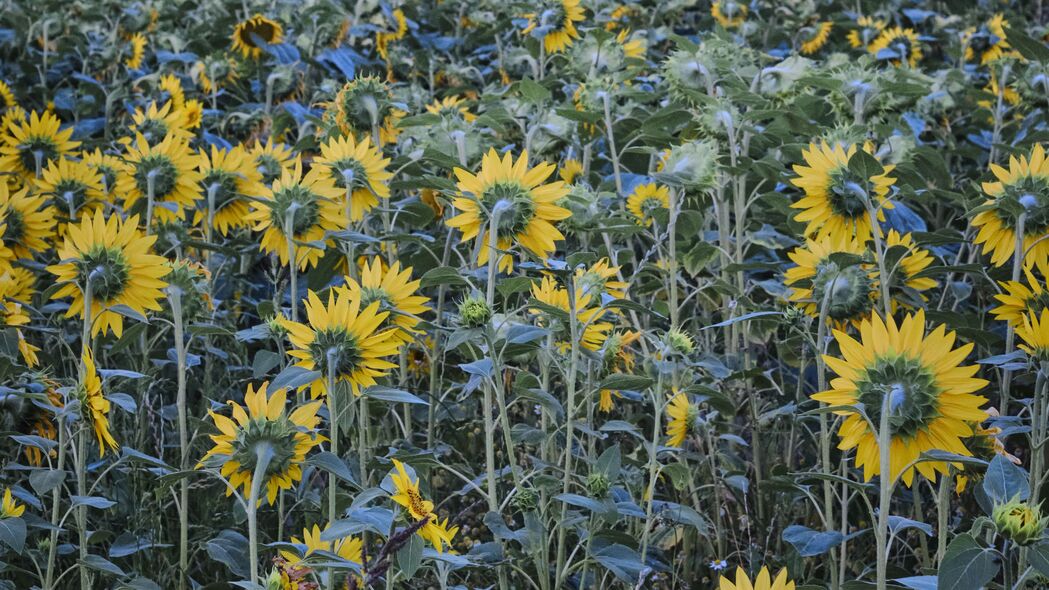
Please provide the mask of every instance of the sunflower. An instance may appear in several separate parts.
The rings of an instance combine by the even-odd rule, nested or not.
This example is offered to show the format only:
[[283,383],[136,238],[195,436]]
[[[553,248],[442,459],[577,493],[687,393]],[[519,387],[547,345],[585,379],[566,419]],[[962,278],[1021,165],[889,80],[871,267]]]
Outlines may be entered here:
[[[885,241],[886,254],[896,254],[892,257],[895,261],[890,269],[889,275],[893,279],[890,284],[890,288],[903,287],[915,293],[918,299],[925,302],[925,297],[921,293],[929,289],[936,287],[938,283],[932,278],[920,276],[922,272],[935,261],[929,251],[916,245],[911,234],[901,234],[896,230],[890,230]],[[895,296],[892,301],[894,311],[899,301]],[[880,275],[876,268],[871,275],[876,278]]]
[[181,109],[185,127],[190,130],[194,130],[200,128],[203,120],[203,105],[199,100],[191,99],[186,102]]
[[666,426],[666,433],[669,438],[667,444],[674,447],[680,447],[690,433],[694,431],[699,409],[691,402],[687,393],[676,391],[666,407],[668,422]]
[[749,10],[747,5],[736,0],[720,0],[712,2],[711,9],[711,15],[719,25],[726,29],[737,28],[741,26],[745,21]]
[[314,400],[328,392],[327,377],[330,370],[335,380],[348,383],[354,394],[360,396],[362,388],[376,385],[376,377],[381,377],[397,365],[385,359],[398,353],[401,343],[396,329],[381,329],[382,325],[390,313],[380,310],[381,301],[375,300],[362,309],[362,301],[343,288],[337,295],[334,291],[329,291],[327,306],[313,290],[308,291],[305,308],[309,324],[297,323],[285,318],[278,320],[280,325],[287,330],[293,349],[287,354],[299,360],[297,366],[320,372],[322,376],[309,385]]
[[[576,321],[583,329],[580,339],[580,345],[586,350],[597,351],[601,348],[613,327],[611,323],[599,320],[607,312],[599,307],[591,307],[594,297],[577,289],[575,296],[575,305]],[[558,286],[554,278],[550,276],[544,276],[538,284],[532,283],[531,295],[538,301],[567,313],[571,313],[568,290]],[[559,331],[561,339],[556,343],[562,351],[571,346],[570,326],[564,324]],[[532,313],[540,313],[540,309],[532,309]]]
[[34,110],[27,119],[15,119],[11,121],[0,140],[0,169],[19,174],[26,178],[34,177],[43,169],[50,160],[57,160],[67,156],[81,144],[70,140],[73,130],[72,126],[62,131],[60,120],[51,112],[38,113]]
[[[260,245],[265,252],[277,254],[282,265],[289,265],[288,235],[285,231],[286,225],[291,222],[291,236],[298,242],[325,242],[327,232],[344,229],[347,221],[339,204],[342,193],[318,166],[303,178],[301,159],[296,158],[294,167],[282,169],[280,178],[262,192],[247,219],[253,224],[254,230],[264,232]],[[296,261],[300,271],[317,264],[324,251],[317,247],[301,244],[296,247]]]
[[858,28],[848,32],[847,39],[852,48],[868,47],[875,38],[877,38],[884,29],[886,25],[886,21],[868,16],[860,16],[856,22]]
[[785,284],[792,289],[787,299],[799,306],[810,317],[819,318],[825,302],[828,323],[841,328],[850,323],[857,326],[870,315],[878,299],[877,272],[860,261],[868,252],[857,240],[840,235],[807,240],[805,245],[790,252],[788,256],[796,265],[785,272]]
[[[151,144],[156,144],[172,136],[178,141],[188,142],[192,138],[192,134],[187,123],[184,111],[174,106],[171,100],[167,100],[162,106],[158,107],[155,101],[150,103],[147,109],[138,108],[132,115],[132,123],[129,127],[131,136],[142,136]],[[125,140],[131,142],[130,137]]]
[[108,415],[111,409],[111,404],[104,396],[102,390],[102,382],[99,376],[91,353],[89,348],[85,348],[82,357],[83,370],[77,393],[85,420],[91,420],[99,446],[99,457],[104,456],[106,450],[118,451],[120,447],[110,431]]
[[[887,196],[896,179],[887,175],[893,170],[893,166],[885,166],[882,173],[867,179],[860,177],[848,168],[848,163],[858,148],[854,145],[829,144],[825,142],[819,145],[811,144],[807,150],[803,150],[805,165],[795,164],[792,169],[799,176],[790,182],[803,190],[806,195],[790,207],[801,210],[793,219],[807,224],[804,234],[820,238],[826,236],[855,236],[862,245],[871,238],[872,224],[865,200],[871,199],[879,222],[884,220],[883,209],[894,208]],[[870,152],[865,145],[864,151]]]
[[212,144],[210,154],[202,150],[198,159],[201,177],[200,188],[205,198],[198,203],[202,206],[195,211],[193,225],[209,223],[225,237],[231,228],[246,227],[250,224],[248,218],[250,211],[248,199],[263,193],[266,189],[262,182],[262,175],[254,165],[248,153],[239,145],[227,151]]
[[115,189],[118,178],[127,171],[127,167],[123,160],[114,155],[103,153],[100,149],[96,148],[94,152],[89,153],[85,151],[81,153],[82,161],[91,169],[101,175],[102,184],[102,192],[106,195],[110,195]]
[[11,109],[19,106],[18,102],[8,83],[0,79],[0,105],[5,109]]
[[543,0],[536,5],[536,12],[523,15],[529,21],[522,34],[542,35],[543,42],[545,51],[550,54],[561,52],[570,47],[575,39],[579,39],[579,34],[575,27],[575,23],[584,21],[584,10],[579,0]]
[[2,502],[0,502],[0,520],[12,518],[17,518],[21,517],[25,510],[25,506],[14,501],[11,490],[8,486],[4,492]]
[[22,357],[28,367],[36,367],[39,363],[38,356],[39,348],[31,344],[26,340],[20,327],[30,323],[30,317],[25,308],[31,302],[36,277],[32,272],[24,268],[12,267],[5,271],[0,277],[0,320],[5,327],[14,328],[17,340],[17,346]]
[[918,34],[912,29],[897,26],[885,29],[868,45],[868,52],[879,59],[888,58],[895,66],[900,66],[905,63],[914,69],[923,56]]
[[[634,354],[628,347],[640,338],[640,332],[629,330],[625,332],[617,331],[607,338],[602,347],[601,353],[603,369],[605,373],[619,372],[628,373],[632,372],[636,362]],[[618,390],[601,389],[599,393],[598,409],[605,414],[614,408],[613,397],[621,399],[622,395]]]
[[291,148],[281,143],[274,144],[271,137],[265,144],[258,141],[249,153],[253,160],[256,167],[262,176],[262,183],[269,184],[280,178],[284,168],[293,166],[296,161],[295,155]]
[[389,477],[394,488],[394,492],[390,499],[405,508],[408,514],[416,521],[426,521],[418,531],[419,536],[432,544],[437,551],[443,553],[446,547],[451,545],[458,528],[449,529],[447,519],[442,524],[437,515],[433,513],[434,506],[432,502],[423,498],[420,493],[418,480],[414,479],[406,472],[403,463],[396,459],[392,459],[396,471],[391,473]]
[[[392,95],[389,86],[376,76],[361,76],[345,83],[336,94],[332,101],[326,103],[323,118],[330,129],[337,130],[345,135],[354,135],[371,134],[374,127],[385,123],[392,109],[391,102]],[[380,143],[386,141],[380,137]]]
[[805,27],[808,34],[801,43],[800,48],[800,53],[804,55],[811,55],[816,53],[827,43],[834,23],[830,21],[823,21],[817,23],[811,27]]
[[174,109],[181,109],[186,105],[185,92],[179,77],[174,74],[166,74],[161,76],[158,82],[157,87],[166,97]]
[[7,183],[0,179],[0,254],[0,260],[8,264],[19,259],[31,258],[36,254],[49,250],[49,240],[54,235],[55,215],[54,210],[46,204],[46,197],[42,194],[31,194],[27,186],[14,192],[9,188]]
[[60,263],[46,267],[62,285],[51,297],[55,299],[66,297],[73,298],[65,317],[84,314],[84,294],[89,280],[91,284],[91,322],[93,335],[112,330],[119,339],[123,332],[123,315],[112,310],[113,306],[124,305],[144,316],[148,310],[161,310],[160,301],[167,283],[161,279],[169,272],[164,258],[150,253],[157,236],[146,236],[137,230],[138,217],[134,215],[125,222],[116,214],[106,220],[101,210],[90,216],[84,216],[78,224],[70,224],[63,245],[57,250]]
[[575,280],[576,288],[579,292],[590,296],[592,301],[602,303],[605,296],[615,299],[625,299],[629,284],[617,279],[621,267],[611,265],[608,257],[603,257],[587,268],[577,268]]
[[795,590],[795,583],[789,579],[787,569],[782,569],[773,579],[767,567],[762,567],[757,576],[752,582],[744,570],[738,567],[736,571],[734,582],[723,576],[719,578],[719,590]]
[[[890,451],[891,473],[881,475],[901,479],[908,487],[912,484],[915,468],[928,480],[935,480],[937,472],[949,474],[949,464],[940,462],[923,462],[911,465],[924,451],[937,450],[972,456],[961,440],[973,435],[973,425],[986,420],[987,412],[981,408],[987,399],[972,394],[988,384],[986,380],[974,378],[979,366],[959,366],[973,349],[973,343],[953,348],[957,336],[942,324],[926,335],[924,309],[906,316],[899,328],[891,316],[886,323],[877,313],[860,325],[860,342],[841,331],[833,332],[843,358],[823,355],[827,365],[839,376],[830,382],[832,389],[812,395],[814,399],[832,406],[853,406],[861,404],[871,421],[879,423],[885,399],[889,399],[891,446]],[[855,464],[863,469],[865,482],[881,472],[878,437],[865,418],[852,409],[834,411],[845,418],[838,429],[840,450],[856,449]]]
[[[56,411],[64,406],[62,397],[58,391],[59,385],[48,378],[43,378],[44,395],[42,400],[34,402],[19,432],[30,434],[52,441],[57,441],[57,431],[55,419]],[[57,452],[54,448],[45,451],[35,446],[26,445],[23,450],[29,464],[38,467],[42,465],[45,454],[49,457],[57,457]]]
[[387,183],[393,175],[385,169],[391,160],[383,157],[381,152],[372,146],[370,138],[364,137],[359,143],[351,136],[333,137],[321,146],[321,155],[313,160],[315,169],[321,165],[335,186],[343,191],[348,218],[352,221],[361,221],[365,214],[379,204],[379,199],[389,199],[390,191]]
[[1044,283],[1036,278],[1029,268],[1023,268],[1027,284],[1017,281],[999,282],[1004,291],[994,296],[1001,305],[990,310],[997,320],[1005,321],[1015,328],[1023,325],[1025,314],[1036,316],[1044,310],[1049,309],[1049,281]]
[[360,301],[365,308],[374,302],[379,302],[379,310],[389,312],[386,323],[397,329],[391,338],[403,343],[411,342],[419,331],[414,328],[420,321],[418,316],[431,310],[427,305],[428,297],[417,294],[421,280],[412,280],[413,267],[407,267],[402,272],[399,260],[386,270],[380,257],[376,256],[370,265],[367,261],[361,266],[361,276],[360,283],[350,277],[346,277],[346,286],[342,287],[351,297]]
[[[492,148],[482,159],[481,169],[476,175],[458,167],[454,171],[458,179],[459,196],[453,198],[453,205],[462,213],[446,221],[447,226],[461,230],[463,240],[481,239],[478,258],[479,265],[487,264],[490,255],[488,223],[494,210],[498,210],[497,246],[500,251],[510,250],[514,240],[538,257],[545,258],[556,250],[555,240],[564,240],[563,235],[551,222],[569,218],[571,212],[555,204],[568,194],[568,188],[561,180],[543,184],[556,168],[552,164],[542,163],[529,169],[527,150],[515,161],[509,152],[501,160],[496,151]],[[513,261],[509,254],[504,254],[499,261],[499,269],[508,272],[512,271]]]
[[659,209],[669,209],[669,187],[659,185],[655,183],[638,184],[627,198],[626,209],[634,218],[636,223],[645,227],[651,226],[654,219],[653,212]]
[[1049,230],[1049,162],[1041,145],[1036,145],[1030,156],[1010,157],[1008,170],[994,163],[989,166],[997,180],[982,183],[983,190],[990,198],[977,208],[971,223],[980,230],[974,240],[974,244],[983,244],[982,253],[991,255],[991,262],[997,267],[1007,263],[1016,252],[1017,230],[1023,218],[1023,249],[1026,254],[1023,261],[1025,266],[1035,264],[1043,268],[1049,260],[1049,240],[1042,239]]
[[1040,361],[1049,361],[1049,310],[1042,309],[1040,315],[1032,313],[1023,317],[1023,323],[1016,328],[1016,333],[1023,342],[1017,347]]
[[[60,229],[64,226],[64,222],[75,221],[83,215],[89,215],[99,209],[105,203],[104,178],[100,172],[85,161],[61,159],[51,161],[35,183],[40,202],[37,206],[37,224],[47,224],[47,236],[53,231],[56,212],[61,216],[62,223]],[[45,207],[40,208],[48,199],[51,203]]]
[[971,29],[965,32],[963,39],[965,46],[965,61],[971,61],[979,54],[981,66],[1005,57],[1020,57],[1019,53],[1012,48],[1008,41],[1005,29],[1009,24],[1001,13],[997,13],[977,31]]
[[269,455],[269,460],[263,471],[260,486],[265,485],[266,499],[270,505],[274,504],[279,490],[288,490],[302,478],[302,466],[308,452],[328,439],[314,432],[320,420],[316,414],[322,402],[308,402],[287,413],[285,408],[287,399],[286,390],[281,389],[269,395],[267,391],[269,383],[264,381],[256,391],[249,383],[244,398],[244,407],[233,401],[228,402],[232,409],[232,419],[212,411],[208,412],[220,433],[209,436],[215,444],[197,465],[198,469],[207,464],[220,465],[220,474],[230,481],[225,493],[229,497],[236,488],[242,488],[245,497],[250,496],[253,475],[261,458]]
[[454,120],[461,119],[467,122],[471,122],[476,119],[476,115],[472,114],[465,105],[465,100],[461,97],[452,95],[439,100],[435,98],[433,102],[426,106],[426,111],[429,113]]
[[142,67],[147,41],[146,37],[140,33],[134,33],[129,40],[129,50],[128,55],[125,60],[125,66],[130,69],[136,70]]
[[[123,195],[125,208],[130,210],[141,200],[147,201],[146,216],[153,215],[157,221],[166,222],[185,219],[185,208],[192,208],[200,197],[200,185],[201,175],[198,171],[198,159],[185,140],[171,134],[155,145],[151,145],[143,135],[139,134],[134,142],[129,144],[124,159],[128,166],[117,182],[117,192]],[[148,198],[152,190],[153,210],[149,210]],[[144,219],[145,223],[150,224],[152,219]]]
[[250,18],[237,24],[232,35],[232,47],[235,51],[239,51],[244,58],[258,59],[262,56],[263,50],[261,46],[280,44],[283,40],[283,29],[280,24],[259,14],[256,14]]
[[321,533],[330,527],[330,522],[322,529],[316,524],[310,529],[303,528],[303,540],[294,537],[290,538],[292,543],[305,545],[305,551],[300,555],[294,552],[285,550],[280,551],[281,555],[292,565],[299,565],[313,554],[321,551],[339,556],[343,560],[362,565],[362,556],[363,544],[361,539],[357,537],[346,537],[333,541],[325,541],[321,539]]
[[392,15],[396,24],[396,28],[392,31],[378,31],[376,34],[375,44],[377,52],[381,56],[383,60],[389,62],[389,57],[388,50],[390,43],[404,38],[408,30],[407,21],[403,11],[399,8],[392,11]]
[[579,160],[571,158],[566,158],[559,169],[558,174],[561,179],[567,184],[572,184],[575,180],[581,176],[584,170],[582,164]]
[[[997,109],[997,98],[1000,91],[1004,105],[1015,106],[1019,105],[1023,99],[1013,86],[1008,85],[1001,89],[999,87],[996,73],[992,72],[987,83],[982,90],[988,97],[976,100],[978,106],[988,110],[993,111]],[[1016,118],[1021,118],[1022,114],[1016,113]],[[988,120],[993,122],[993,116],[989,116]]]

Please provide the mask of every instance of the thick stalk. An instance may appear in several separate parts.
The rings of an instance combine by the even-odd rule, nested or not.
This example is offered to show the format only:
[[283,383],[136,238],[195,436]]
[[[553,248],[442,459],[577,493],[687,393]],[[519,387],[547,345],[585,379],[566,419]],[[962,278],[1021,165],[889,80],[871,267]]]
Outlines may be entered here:
[[[1027,213],[1025,211],[1018,216],[1015,231],[1014,255],[1011,280],[1015,283],[1020,281],[1021,272],[1025,255],[1025,225]],[[1003,369],[1002,374],[1000,401],[1000,410],[1003,415],[1008,415],[1011,395],[1011,369]],[[1007,331],[1005,354],[1009,354],[1014,350],[1015,338],[1015,327],[1009,322],[1006,327]]]
[[602,94],[604,117],[604,122],[612,165],[616,189],[618,195],[623,195],[623,187],[620,168],[619,155],[616,146],[613,129],[612,122],[610,99],[608,92],[604,91]]
[[892,486],[894,477],[891,471],[891,424],[890,419],[895,390],[886,393],[883,400],[880,414],[878,436],[880,473],[879,478],[879,511],[877,516],[876,535],[876,584],[877,590],[885,590],[887,586],[888,540],[888,520],[890,509]]
[[[571,347],[568,373],[565,377],[567,391],[566,396],[566,408],[565,453],[562,480],[562,493],[570,493],[572,480],[574,424],[576,388],[576,374],[578,370],[580,352],[579,347],[579,329],[576,308],[576,298],[574,276],[570,274],[567,282]],[[566,556],[567,528],[564,524],[567,517],[567,503],[562,503],[558,530],[556,579],[559,583],[565,575],[564,571]]]
[[273,455],[273,450],[267,442],[256,443],[255,451],[256,455],[256,465],[253,472],[248,502],[246,509],[249,531],[250,580],[254,584],[259,584],[259,563],[258,540],[257,510],[260,502],[259,495],[261,489],[262,481],[265,476],[269,463]]
[[[176,399],[180,452],[180,470],[188,470],[189,458],[189,447],[186,386],[187,372],[187,357],[184,336],[184,322],[182,304],[182,291],[177,285],[170,285],[168,291],[173,320],[177,367],[177,392]],[[188,541],[189,479],[180,478],[179,503],[179,590],[185,590],[188,577]]]
[[286,246],[288,253],[288,259],[290,278],[290,291],[289,295],[291,310],[291,321],[298,322],[298,292],[297,277],[298,265],[295,240],[294,237],[294,225],[295,213],[297,208],[294,202],[287,210],[285,215],[284,232],[286,239]]

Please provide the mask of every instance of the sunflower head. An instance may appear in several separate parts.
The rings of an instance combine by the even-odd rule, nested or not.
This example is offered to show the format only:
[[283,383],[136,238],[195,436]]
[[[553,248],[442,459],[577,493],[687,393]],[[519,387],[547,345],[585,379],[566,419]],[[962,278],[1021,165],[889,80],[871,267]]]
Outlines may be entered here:
[[1039,507],[1015,498],[1007,502],[995,504],[992,513],[992,518],[999,533],[1020,546],[1027,546],[1042,539],[1044,532],[1049,521],[1049,517],[1043,518]]
[[748,6],[744,3],[737,0],[718,0],[711,3],[711,15],[718,24],[726,29],[738,28],[744,23],[749,11]]
[[258,59],[262,56],[263,48],[268,45],[278,44],[282,42],[284,33],[281,24],[260,14],[256,14],[250,18],[237,24],[232,35],[233,49],[240,52],[244,58]]
[[370,132],[373,127],[381,125],[391,108],[390,101],[391,93],[387,84],[376,76],[362,76],[348,82],[341,88],[331,102],[327,103],[324,115],[324,121],[343,134]]
[[2,502],[0,502],[0,520],[12,518],[17,518],[21,517],[25,510],[25,506],[14,500],[11,489],[7,487],[4,492]]
[[[60,120],[51,112],[38,113],[34,110],[27,119],[12,119],[0,140],[0,169],[18,173],[27,179],[37,176],[45,167],[49,161],[63,158],[79,146],[80,142],[69,140],[73,132],[73,127],[62,129]],[[9,114],[16,109],[9,109]]]
[[486,325],[492,316],[492,311],[485,300],[479,296],[470,296],[463,299],[458,306],[458,311],[462,324],[469,328],[477,328]]
[[296,159],[290,147],[280,143],[274,144],[271,137],[265,144],[259,142],[250,150],[250,155],[257,170],[261,176],[261,182],[267,185],[280,178],[284,168],[295,165]]
[[734,582],[726,577],[720,577],[719,590],[795,590],[795,582],[789,579],[787,570],[783,569],[773,578],[767,567],[763,567],[752,581],[742,568],[737,568]]
[[417,532],[422,538],[432,543],[438,552],[443,552],[447,546],[450,546],[458,528],[448,528],[448,521],[441,522],[434,512],[434,506],[433,502],[423,497],[419,489],[418,479],[409,474],[406,470],[404,464],[397,459],[393,459],[395,470],[388,475],[390,483],[388,487],[384,482],[384,487],[391,488],[391,499],[406,510],[412,521],[426,521]]
[[1022,341],[1017,347],[1026,352],[1033,358],[1043,362],[1049,361],[1049,309],[1044,309],[1038,314],[1031,313],[1023,316],[1023,323],[1016,328],[1016,333]]
[[101,379],[96,369],[92,354],[88,348],[82,353],[82,367],[80,381],[76,390],[76,396],[80,404],[83,419],[92,423],[99,446],[99,457],[103,456],[107,448],[115,451],[119,449],[119,445],[113,437],[109,427],[108,415],[111,409],[111,404],[103,395]]
[[675,391],[666,409],[668,420],[666,428],[669,446],[680,447],[689,435],[695,432],[699,415],[699,411],[696,405],[691,402],[687,393]]
[[669,188],[653,183],[637,185],[627,198],[626,207],[638,225],[650,226],[655,218],[655,211],[669,209]]
[[364,218],[365,213],[379,204],[379,199],[389,198],[390,190],[387,183],[392,176],[386,169],[390,160],[383,157],[380,151],[371,145],[371,139],[366,137],[358,143],[352,136],[333,137],[321,146],[321,156],[314,160],[314,166],[319,165],[326,171],[332,183],[344,193],[344,202],[351,221],[358,221]]
[[1015,255],[1017,238],[1022,226],[1025,265],[1044,267],[1049,259],[1049,241],[1041,239],[1049,230],[1049,162],[1041,145],[1037,145],[1028,156],[1010,156],[1008,169],[992,163],[991,170],[995,177],[995,181],[983,183],[982,188],[990,198],[977,208],[971,224],[980,229],[973,242],[983,245],[983,253],[991,255],[991,263],[1001,267]]
[[542,39],[545,51],[549,53],[557,53],[563,51],[572,45],[573,41],[580,37],[574,23],[584,21],[584,10],[579,0],[542,0],[534,5],[535,12],[525,15],[529,22],[521,33]]
[[918,34],[912,29],[897,26],[884,29],[868,46],[868,51],[878,59],[886,59],[896,66],[907,65],[912,68],[916,67],[922,58],[923,54]]

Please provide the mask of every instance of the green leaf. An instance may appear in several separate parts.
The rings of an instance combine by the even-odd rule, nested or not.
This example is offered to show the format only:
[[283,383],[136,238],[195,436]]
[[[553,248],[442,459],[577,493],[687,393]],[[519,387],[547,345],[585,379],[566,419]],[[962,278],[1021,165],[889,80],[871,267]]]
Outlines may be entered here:
[[838,546],[842,543],[844,537],[839,531],[817,531],[801,525],[792,525],[783,530],[782,538],[793,546],[802,557],[812,557],[824,554],[831,549]]
[[958,536],[950,543],[939,569],[938,576],[937,590],[971,590],[982,587],[994,578],[999,573],[1000,566],[994,549],[981,546],[971,534],[966,533]]
[[307,463],[318,467],[323,470],[328,472],[356,487],[360,487],[346,463],[338,456],[328,451],[324,451],[312,455],[307,461]]
[[1028,559],[1032,567],[1044,576],[1049,577],[1049,542],[1043,541],[1028,548]]
[[1002,455],[996,455],[992,460],[986,471],[983,482],[983,490],[992,501],[1002,503],[1007,502],[1015,498],[1021,501],[1027,500],[1031,494],[1031,490],[1026,472]]
[[1024,57],[1031,60],[1045,63],[1049,61],[1049,49],[1041,42],[1012,27],[1006,27],[1006,41],[1013,47]]
[[370,398],[389,402],[428,405],[428,402],[406,391],[398,389],[381,386],[374,386],[364,390],[364,395]]
[[525,100],[535,103],[543,102],[550,99],[552,95],[550,91],[539,83],[529,79],[522,79],[516,83],[517,89]]
[[855,174],[863,179],[868,179],[882,174],[884,170],[882,166],[877,159],[862,149],[857,149],[848,162],[848,169]]
[[424,274],[420,280],[420,284],[423,288],[442,285],[466,286],[470,284],[463,278],[458,270],[454,268],[445,266],[432,269]]
[[9,547],[16,553],[21,554],[23,549],[26,536],[26,525],[24,520],[20,518],[5,518],[0,520],[0,542]]
[[422,563],[422,558],[425,541],[422,537],[417,534],[413,534],[401,549],[396,554],[399,569],[409,580],[418,570]]
[[123,576],[127,574],[119,567],[103,557],[96,555],[87,555],[81,560],[81,564],[92,569],[109,573],[118,576]]

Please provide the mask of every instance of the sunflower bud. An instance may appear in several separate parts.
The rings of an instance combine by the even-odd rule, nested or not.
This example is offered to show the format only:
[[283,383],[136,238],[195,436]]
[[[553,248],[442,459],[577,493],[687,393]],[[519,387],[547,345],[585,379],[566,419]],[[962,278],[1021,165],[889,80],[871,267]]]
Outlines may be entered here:
[[665,339],[665,343],[670,350],[679,354],[684,355],[691,354],[694,350],[694,343],[691,337],[687,334],[679,330],[675,329],[668,332]]
[[607,495],[611,487],[611,483],[604,473],[594,472],[589,475],[587,479],[587,488],[591,496],[598,499],[603,498]]
[[459,305],[459,314],[463,325],[472,328],[480,327],[486,324],[491,319],[492,311],[484,300],[479,297],[472,296],[463,300]]
[[673,147],[665,159],[662,171],[657,174],[657,178],[662,182],[668,185],[681,188],[691,192],[698,192],[713,188],[715,181],[717,151],[716,144],[710,141],[695,141]]
[[1014,498],[1008,502],[995,505],[992,516],[999,533],[1020,545],[1025,546],[1038,541],[1042,536],[1049,518],[1042,518],[1039,508]]
[[538,493],[532,488],[521,488],[513,499],[514,506],[523,512],[527,512],[536,509],[538,504]]

